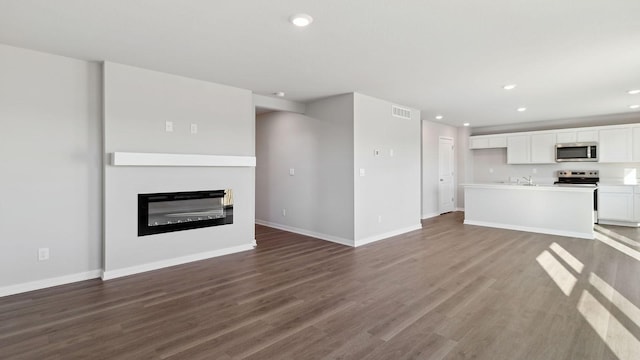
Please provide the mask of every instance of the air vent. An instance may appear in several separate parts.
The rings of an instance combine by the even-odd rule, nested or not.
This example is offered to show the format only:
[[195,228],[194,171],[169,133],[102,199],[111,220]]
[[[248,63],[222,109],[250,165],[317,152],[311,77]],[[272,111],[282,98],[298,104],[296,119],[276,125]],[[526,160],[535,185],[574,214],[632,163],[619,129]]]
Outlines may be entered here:
[[409,121],[411,118],[411,110],[409,109],[403,108],[398,106],[392,105],[392,116],[404,119],[408,119]]

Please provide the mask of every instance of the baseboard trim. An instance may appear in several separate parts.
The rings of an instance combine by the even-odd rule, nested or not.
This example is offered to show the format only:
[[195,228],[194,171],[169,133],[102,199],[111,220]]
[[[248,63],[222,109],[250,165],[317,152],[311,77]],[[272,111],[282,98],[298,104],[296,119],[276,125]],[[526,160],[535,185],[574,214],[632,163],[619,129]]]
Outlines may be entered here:
[[47,288],[92,279],[99,278],[103,270],[93,270],[91,271],[85,272],[34,281],[8,286],[0,287],[0,297],[12,295]]
[[252,243],[206,252],[200,253],[174,258],[159,261],[125,268],[106,271],[102,272],[102,279],[107,280],[136,274],[160,269],[164,268],[207,259],[231,254],[251,250],[256,246],[255,239]]
[[579,238],[594,240],[595,236],[593,231],[589,233],[556,230],[543,228],[522,226],[507,224],[489,222],[469,220],[464,220],[464,224],[469,225],[481,226],[504,229],[528,232],[538,233],[561,236]]
[[416,225],[412,226],[392,231],[372,236],[359,240],[354,241],[356,247],[364,245],[389,238],[391,237],[400,235],[409,232],[422,229],[421,223]]
[[600,224],[609,225],[619,226],[632,227],[640,227],[640,223],[636,222],[626,221],[606,220],[598,220],[599,225]]
[[458,207],[455,211],[462,212],[464,212],[464,208],[462,207],[463,208]]
[[440,215],[439,213],[432,213],[428,214],[423,214],[422,216],[422,220],[424,220],[436,217]]
[[290,226],[280,224],[262,220],[254,219],[256,224],[265,226],[298,234],[312,237],[352,247],[354,246],[353,241],[348,239],[308,230]]

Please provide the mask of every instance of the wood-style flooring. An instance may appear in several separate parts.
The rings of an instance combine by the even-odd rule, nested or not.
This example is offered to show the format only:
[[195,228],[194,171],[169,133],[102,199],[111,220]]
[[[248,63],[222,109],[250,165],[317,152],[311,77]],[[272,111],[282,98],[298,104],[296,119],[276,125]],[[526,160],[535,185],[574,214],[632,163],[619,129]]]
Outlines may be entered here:
[[254,250],[104,282],[93,280],[0,298],[0,359],[226,359],[511,359],[640,359],[640,233],[638,229],[598,226],[599,240],[595,241],[463,225],[463,213],[450,213],[423,222],[423,229],[354,249],[257,225],[258,247]]

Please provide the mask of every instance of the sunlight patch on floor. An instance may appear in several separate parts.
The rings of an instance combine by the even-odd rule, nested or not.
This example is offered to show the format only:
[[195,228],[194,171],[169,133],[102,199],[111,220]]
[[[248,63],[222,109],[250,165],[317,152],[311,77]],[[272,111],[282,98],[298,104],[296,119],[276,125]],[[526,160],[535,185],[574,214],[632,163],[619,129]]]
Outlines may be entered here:
[[605,235],[595,231],[595,238],[599,241],[639,261],[640,261],[640,252],[631,248],[631,247],[625,245]]
[[536,259],[537,261],[566,296],[570,295],[578,279],[552,255],[548,251],[544,250]]
[[[601,293],[606,298],[639,327],[640,327],[640,309],[637,307],[624,296],[602,279],[592,272],[589,277],[589,283]],[[640,357],[640,353],[638,353],[639,359]]]
[[627,244],[636,247],[640,247],[640,242],[635,240],[633,240],[625,236],[603,227],[599,225],[594,225],[594,229],[599,232],[606,236],[607,236],[613,239]]
[[578,273],[581,273],[584,268],[584,264],[581,262],[570,253],[558,244],[554,242],[550,245],[550,249],[552,250],[570,266]]
[[640,342],[594,297],[587,290],[583,290],[583,292],[577,306],[578,310],[609,348],[616,356],[620,360],[637,360],[640,353]]

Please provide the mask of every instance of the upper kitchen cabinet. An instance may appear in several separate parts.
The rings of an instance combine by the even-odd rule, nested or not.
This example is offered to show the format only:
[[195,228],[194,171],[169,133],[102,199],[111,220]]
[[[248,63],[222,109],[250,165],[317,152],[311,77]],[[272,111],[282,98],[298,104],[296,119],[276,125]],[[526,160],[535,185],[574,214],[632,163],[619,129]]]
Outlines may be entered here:
[[521,135],[507,136],[507,164],[542,164],[555,163],[555,155],[556,133],[541,133],[543,134]]
[[632,131],[631,127],[623,127],[619,128],[599,129],[599,161],[604,163],[606,162],[615,163],[632,161]]
[[637,126],[632,128],[632,145],[633,143],[632,152],[632,161],[636,162],[640,162],[640,126]]
[[469,139],[469,149],[478,149],[501,148],[507,148],[507,143],[506,136],[496,135],[488,135],[484,136],[471,136]]
[[527,164],[531,163],[531,135],[518,135],[516,136],[507,136],[507,164]]
[[557,133],[557,137],[556,141],[560,144],[565,143],[570,143],[593,142],[598,142],[599,137],[597,130],[581,130],[571,129],[567,131],[561,131]]
[[556,133],[546,133],[544,134],[535,134],[531,135],[531,163],[538,164],[543,164],[556,163],[555,157]]

